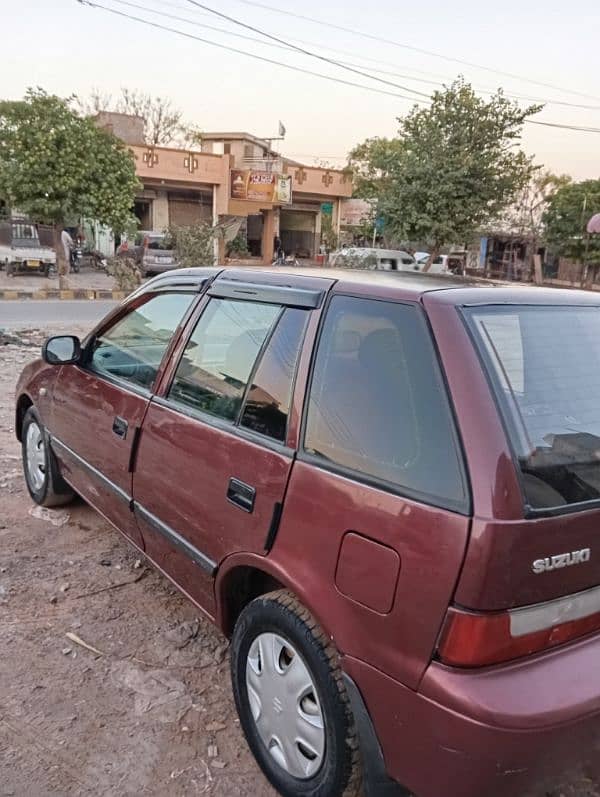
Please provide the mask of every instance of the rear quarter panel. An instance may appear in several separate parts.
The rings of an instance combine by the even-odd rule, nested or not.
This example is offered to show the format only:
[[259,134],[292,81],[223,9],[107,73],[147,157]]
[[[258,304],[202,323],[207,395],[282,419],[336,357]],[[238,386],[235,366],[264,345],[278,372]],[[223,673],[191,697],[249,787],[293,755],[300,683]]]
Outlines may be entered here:
[[[430,660],[445,613],[452,596],[468,538],[469,518],[446,510],[418,503],[351,480],[298,460],[294,465],[276,543],[269,559],[274,575],[295,592],[313,613],[341,653],[359,658],[415,689]],[[401,562],[390,611],[375,611],[340,591],[336,579],[340,548],[347,533],[354,533],[384,545],[396,552]],[[377,595],[377,581],[382,575],[366,561],[359,570],[374,582],[372,586],[360,584],[355,597],[366,594]]]

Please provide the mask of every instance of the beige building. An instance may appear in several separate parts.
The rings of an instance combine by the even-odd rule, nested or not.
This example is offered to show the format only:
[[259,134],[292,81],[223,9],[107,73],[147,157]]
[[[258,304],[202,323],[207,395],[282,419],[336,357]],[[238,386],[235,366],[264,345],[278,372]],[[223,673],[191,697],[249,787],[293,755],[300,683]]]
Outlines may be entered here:
[[[244,132],[202,133],[201,149],[188,149],[144,145],[143,122],[140,118],[120,114],[104,113],[97,116],[98,125],[110,130],[130,146],[136,158],[136,170],[144,189],[136,196],[135,211],[142,230],[162,230],[170,224],[187,225],[203,220],[214,223],[235,217],[246,239],[251,255],[266,263],[272,261],[274,238],[279,235],[284,250],[299,257],[314,258],[319,251],[323,216],[329,216],[334,230],[340,231],[342,201],[352,196],[351,178],[345,171],[311,167],[286,158],[275,151],[271,142]],[[225,245],[222,241],[218,260],[224,259]]]

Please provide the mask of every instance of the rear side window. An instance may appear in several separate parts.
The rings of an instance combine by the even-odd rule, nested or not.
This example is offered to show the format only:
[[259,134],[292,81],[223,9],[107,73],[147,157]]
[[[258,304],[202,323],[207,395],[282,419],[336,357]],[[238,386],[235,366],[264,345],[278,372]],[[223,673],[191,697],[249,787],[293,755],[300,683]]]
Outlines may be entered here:
[[267,304],[221,299],[211,299],[199,320],[189,340],[177,369],[168,397],[196,409],[233,422],[238,416],[248,381],[258,355],[273,325],[281,312],[281,307]]
[[132,310],[92,341],[88,364],[89,368],[99,374],[117,378],[132,385],[148,389],[153,387],[161,361],[174,333],[194,298],[194,294],[176,293],[161,293],[150,297],[148,301]]
[[429,332],[421,311],[415,306],[336,295],[330,303],[319,343],[310,392],[304,445],[306,451],[321,460],[323,464],[426,502],[464,511],[467,504],[467,495],[452,417]]
[[478,307],[465,310],[488,368],[520,470],[527,504],[533,509],[548,509],[600,499],[600,307],[510,305],[499,307]]
[[287,308],[272,335],[253,379],[246,401],[241,420],[242,426],[279,441],[285,440],[294,375],[309,313],[305,310]]

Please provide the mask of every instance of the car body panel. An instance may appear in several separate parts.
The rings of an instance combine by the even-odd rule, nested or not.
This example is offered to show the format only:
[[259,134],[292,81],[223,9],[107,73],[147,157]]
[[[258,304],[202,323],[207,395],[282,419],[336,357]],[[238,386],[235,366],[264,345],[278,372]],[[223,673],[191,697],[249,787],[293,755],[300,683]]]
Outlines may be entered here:
[[[421,504],[327,471],[305,461],[296,461],[286,496],[279,532],[270,557],[282,571],[294,574],[294,582],[301,583],[313,606],[322,606],[320,617],[341,652],[358,657],[389,673],[406,684],[416,687],[429,661],[453,591],[468,537],[469,518],[449,511]],[[385,614],[372,610],[340,592],[335,583],[340,548],[345,536],[350,531],[389,547],[398,554],[401,566],[391,611]],[[319,552],[308,557],[306,551]]]
[[[484,685],[465,684],[464,697],[471,710],[465,714],[420,692],[415,691],[361,661],[345,656],[343,662],[344,669],[358,685],[377,732],[388,773],[420,797],[483,797],[524,797],[532,786],[545,794],[562,784],[569,770],[585,766],[600,776],[600,716],[597,710],[581,715],[571,722],[561,722],[565,704],[556,689],[542,687],[555,672],[545,671],[545,656],[526,674],[515,692],[509,678],[504,683],[501,695],[493,683],[494,673],[490,671],[489,698]],[[529,728],[507,726],[513,719],[511,712],[518,712],[518,702],[525,711],[532,694],[532,707],[541,712],[541,716],[532,716]],[[493,697],[500,707],[493,722],[485,722],[490,712],[477,713],[477,700],[483,705]],[[570,669],[561,673],[557,684],[558,688],[574,672]],[[589,663],[597,659],[599,642],[594,640],[595,649],[589,651]],[[587,685],[580,692],[590,694],[594,687]],[[501,680],[504,667],[496,668]]]

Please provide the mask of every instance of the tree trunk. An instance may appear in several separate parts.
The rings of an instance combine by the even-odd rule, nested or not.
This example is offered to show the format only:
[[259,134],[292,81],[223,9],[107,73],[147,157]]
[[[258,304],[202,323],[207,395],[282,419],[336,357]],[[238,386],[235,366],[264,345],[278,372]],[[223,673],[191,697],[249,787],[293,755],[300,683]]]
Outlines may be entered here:
[[432,247],[432,250],[426,263],[423,268],[423,272],[429,272],[430,269],[434,262],[437,258],[440,252],[441,246],[437,244]]
[[70,263],[67,261],[61,239],[61,234],[64,228],[64,224],[55,224],[54,229],[54,237],[56,257],[56,264],[59,282],[59,290],[69,290],[68,276],[67,276],[70,270]]

